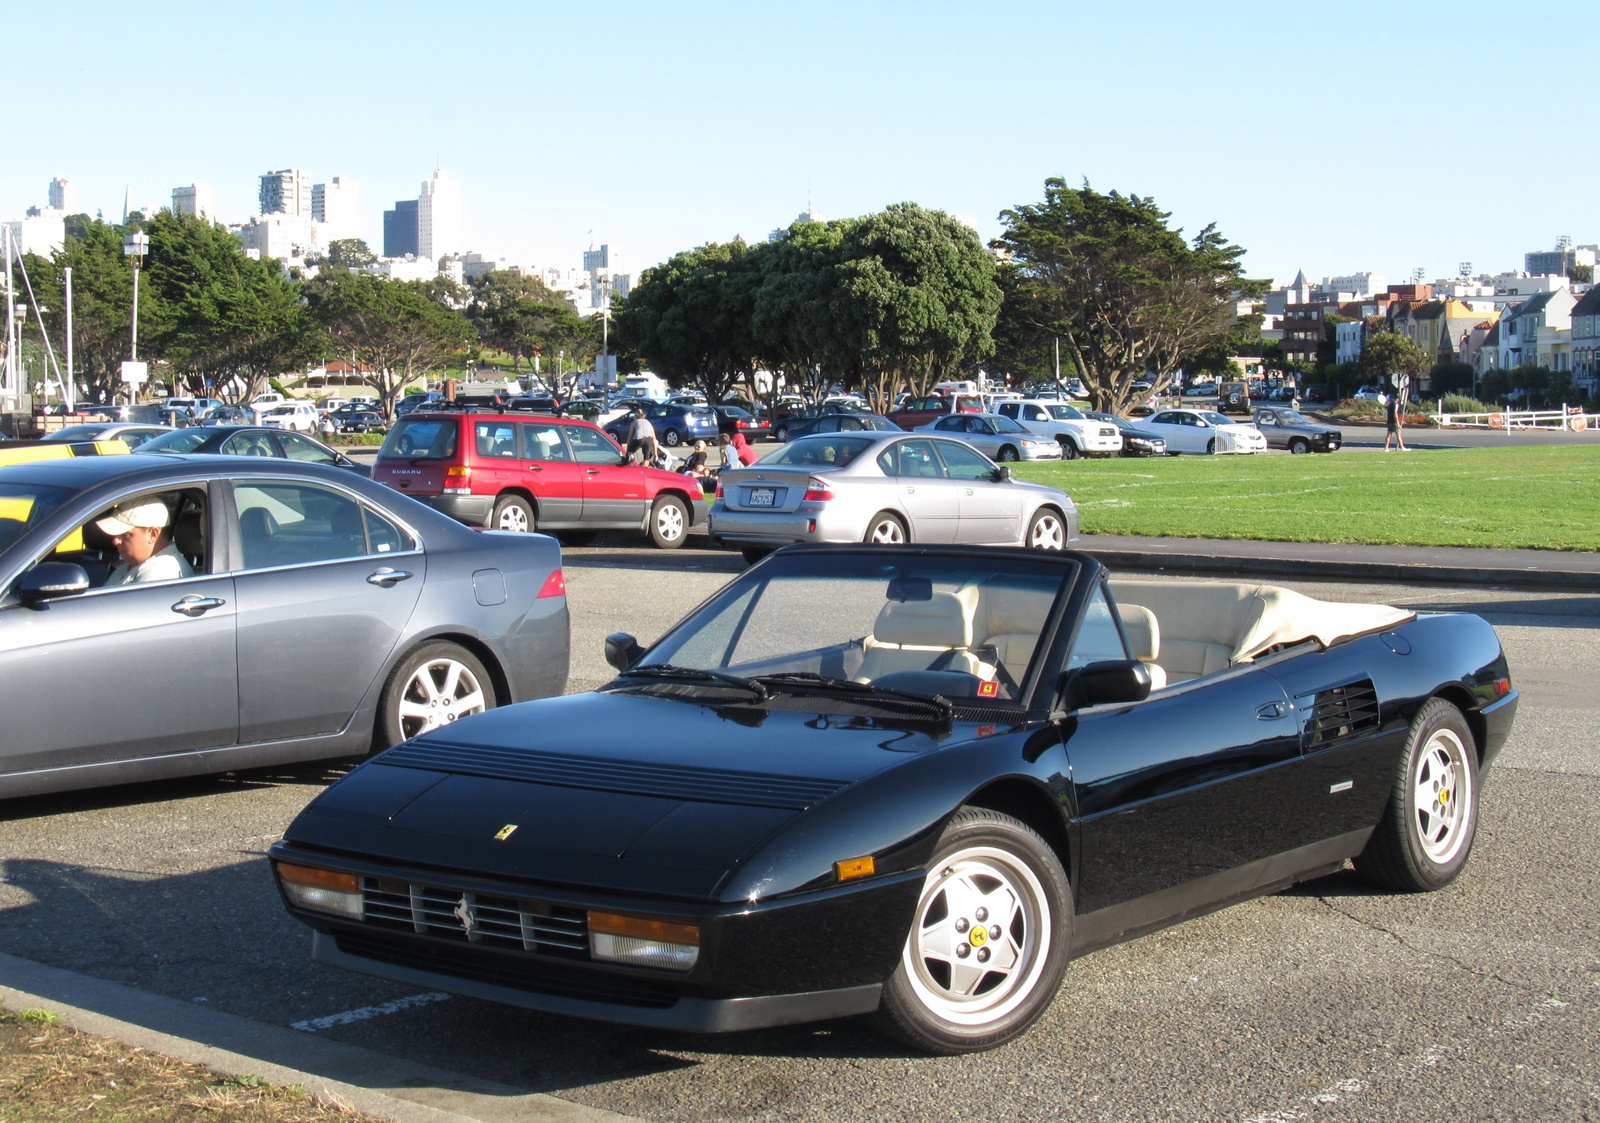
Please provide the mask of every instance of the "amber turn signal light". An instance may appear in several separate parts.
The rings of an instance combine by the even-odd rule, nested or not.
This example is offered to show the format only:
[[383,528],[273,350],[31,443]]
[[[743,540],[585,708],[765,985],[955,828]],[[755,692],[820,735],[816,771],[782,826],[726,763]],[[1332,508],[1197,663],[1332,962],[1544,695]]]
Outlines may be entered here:
[[697,926],[593,911],[588,911],[589,932],[698,947],[700,942],[700,931]]
[[355,875],[336,872],[280,862],[277,866],[278,876],[285,882],[344,893],[360,893],[360,879]]
[[872,876],[875,872],[875,859],[869,856],[837,861],[834,866],[837,879],[843,881]]

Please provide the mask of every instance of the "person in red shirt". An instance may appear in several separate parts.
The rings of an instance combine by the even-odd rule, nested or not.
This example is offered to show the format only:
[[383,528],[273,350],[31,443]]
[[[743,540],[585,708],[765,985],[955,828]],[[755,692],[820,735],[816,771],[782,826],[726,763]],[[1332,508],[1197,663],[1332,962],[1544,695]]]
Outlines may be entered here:
[[731,443],[739,458],[741,465],[747,467],[756,462],[758,455],[748,442],[743,432],[736,430],[731,437]]

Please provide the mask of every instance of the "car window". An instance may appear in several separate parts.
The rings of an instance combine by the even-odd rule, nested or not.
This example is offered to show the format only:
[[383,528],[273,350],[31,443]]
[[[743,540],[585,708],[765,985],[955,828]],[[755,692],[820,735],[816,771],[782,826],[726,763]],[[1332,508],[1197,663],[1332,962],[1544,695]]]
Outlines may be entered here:
[[349,497],[327,488],[300,482],[237,482],[233,484],[244,569],[256,569],[357,557],[368,554],[362,506]]
[[549,462],[571,462],[572,457],[562,436],[562,426],[552,424],[526,423],[521,425],[523,445],[523,457],[527,460]]
[[517,457],[516,427],[511,422],[497,421],[479,421],[474,424],[474,437],[477,454],[481,457],[513,459]]
[[456,417],[443,418],[407,418],[400,421],[385,440],[379,452],[380,458],[394,456],[410,459],[451,459],[456,455],[459,421]]
[[991,479],[994,471],[994,465],[978,452],[964,445],[951,441],[938,441],[937,447],[946,467],[948,476],[954,479]]
[[220,449],[223,454],[271,457],[276,457],[278,452],[267,433],[261,432],[245,432],[233,435],[224,441]]
[[933,443],[927,440],[913,439],[898,442],[893,448],[896,459],[893,474],[900,477],[917,478],[943,478],[943,467],[933,448]]
[[839,431],[841,424],[839,416],[828,416],[820,419],[813,428],[813,432],[820,433],[827,433]]
[[1000,433],[1025,434],[1029,431],[1012,419],[1006,418],[996,418],[990,420],[991,431]]
[[846,437],[822,438],[810,435],[792,442],[762,459],[762,465],[791,466],[822,466],[841,467],[848,464],[872,443],[871,438],[856,438]]
[[1049,413],[1055,418],[1061,420],[1083,420],[1084,416],[1077,408],[1066,404],[1057,404],[1049,407]]
[[1068,658],[1067,670],[1104,660],[1120,660],[1129,658],[1118,623],[1111,610],[1103,587],[1097,586],[1091,595],[1084,611],[1084,617]]
[[621,451],[603,432],[583,425],[570,425],[562,427],[572,450],[573,458],[579,463],[617,465],[622,461]]
[[173,432],[166,432],[145,442],[143,447],[145,451],[157,451],[181,454],[193,452],[208,440],[212,434],[204,430],[181,430]]
[[72,489],[43,485],[19,483],[0,483],[0,549],[4,549],[30,526],[76,493]]
[[304,462],[334,465],[338,463],[336,455],[316,442],[291,432],[277,434],[277,439],[282,446],[288,459]]
[[1160,424],[1182,424],[1180,415],[1170,412],[1163,412],[1150,419],[1151,423]]
[[394,522],[370,508],[362,506],[367,538],[367,552],[373,554],[382,554],[406,551],[415,548],[415,540]]

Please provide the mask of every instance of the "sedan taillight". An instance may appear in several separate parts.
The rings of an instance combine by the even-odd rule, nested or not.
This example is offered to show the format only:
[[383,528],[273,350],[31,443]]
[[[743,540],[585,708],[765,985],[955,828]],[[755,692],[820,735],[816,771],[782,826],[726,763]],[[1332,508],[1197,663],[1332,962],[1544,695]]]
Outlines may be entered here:
[[724,489],[721,480],[719,479],[716,485],[714,496],[715,499],[720,499],[724,497]]
[[535,599],[541,599],[553,597],[565,597],[566,591],[563,568],[557,568],[549,575]]
[[803,501],[824,502],[834,499],[834,494],[826,481],[816,477],[809,477],[807,484],[807,489],[803,496]]

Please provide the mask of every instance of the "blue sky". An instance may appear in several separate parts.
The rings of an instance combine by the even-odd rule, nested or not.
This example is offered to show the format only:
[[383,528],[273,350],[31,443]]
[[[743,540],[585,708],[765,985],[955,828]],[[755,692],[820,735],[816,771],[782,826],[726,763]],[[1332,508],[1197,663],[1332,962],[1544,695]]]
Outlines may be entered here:
[[529,264],[575,266],[591,232],[636,269],[703,241],[761,237],[792,220],[810,193],[824,217],[862,214],[905,199],[956,213],[993,238],[1002,208],[1039,199],[1047,175],[1153,197],[1190,233],[1211,220],[1246,249],[1249,272],[1279,280],[1374,269],[1398,283],[1416,266],[1443,277],[1467,259],[1477,271],[1521,268],[1522,254],[1570,233],[1579,244],[1600,241],[1600,150],[1593,121],[1600,90],[1584,53],[1600,39],[1600,4],[1569,2],[1513,7],[1476,3],[1356,8],[1257,3],[786,3],[432,4],[286,0],[270,5],[49,2],[7,4],[0,39],[7,58],[8,150],[0,163],[0,217],[17,217],[60,174],[78,183],[82,208],[119,218],[125,184],[136,198],[165,204],[173,186],[199,180],[216,187],[223,219],[239,222],[253,210],[260,173],[298,165],[320,182],[337,175],[360,182],[367,241],[381,243],[381,209],[415,193],[437,162],[464,181],[472,247]]

